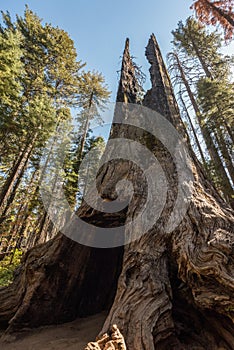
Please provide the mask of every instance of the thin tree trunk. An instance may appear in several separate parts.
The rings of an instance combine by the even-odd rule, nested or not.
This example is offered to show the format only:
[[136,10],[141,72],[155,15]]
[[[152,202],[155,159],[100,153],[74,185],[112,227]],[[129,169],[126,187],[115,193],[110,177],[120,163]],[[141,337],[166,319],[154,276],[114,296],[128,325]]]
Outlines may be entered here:
[[90,118],[89,112],[92,106],[93,98],[93,92],[91,92],[90,96],[88,109],[88,113],[87,117],[85,121],[84,130],[81,139],[78,155],[78,162],[81,159],[84,151],[85,144],[88,131],[89,126]]
[[[48,227],[49,222],[50,220],[46,211],[43,208],[42,214],[38,219],[38,226],[39,228],[37,236],[34,238],[34,242],[33,246],[41,243],[45,243],[47,240],[47,233],[45,232]],[[42,170],[41,168],[40,176],[38,182],[37,189],[36,187],[35,194],[39,191],[39,187],[44,176],[48,165],[51,158],[52,153],[57,140],[57,133],[59,129],[59,120],[58,123],[56,127],[55,135],[52,142],[44,164]],[[56,178],[53,183],[56,184]],[[53,189],[54,191],[54,187],[53,185]],[[37,225],[34,226],[37,227]]]
[[[47,211],[44,208],[41,218],[39,218],[39,228],[38,235],[35,240],[35,244],[45,243],[47,241],[47,237],[49,237],[51,236],[51,232],[48,232],[48,230],[50,223],[51,223],[53,227],[53,224],[50,219],[49,215]],[[56,186],[58,175],[57,173],[56,176],[55,176],[52,188],[52,194],[56,193]],[[51,204],[52,199],[50,199],[50,203],[48,205],[48,211],[50,210]],[[44,167],[43,172],[45,169]]]
[[222,179],[221,188],[225,198],[232,206],[234,206],[233,195],[233,190],[226,172],[225,169],[210,133],[210,131],[206,124],[204,124],[201,115],[200,111],[194,96],[185,75],[178,56],[174,52],[174,56],[176,60],[178,69],[179,69],[180,75],[185,87],[189,97],[197,118],[205,143],[211,159],[213,161],[217,175],[218,175],[219,179]]
[[233,130],[231,128],[228,124],[225,118],[223,116],[222,118],[223,124],[226,129],[229,136],[233,144],[234,144],[234,137]]
[[47,241],[48,232],[48,228],[50,221],[50,219],[47,212],[44,210],[42,215],[39,221],[40,222],[39,227],[37,238],[35,240],[35,245],[39,244],[44,243]]
[[0,209],[2,212],[7,204],[8,199],[9,201],[10,196],[14,189],[15,183],[18,183],[18,180],[22,178],[24,171],[26,165],[29,159],[34,145],[34,142],[37,136],[36,133],[31,143],[26,145],[23,151],[14,165],[12,170],[7,179],[4,185],[0,194]]
[[226,12],[220,8],[216,6],[211,1],[207,0],[202,0],[206,2],[207,6],[209,6],[213,11],[211,12],[215,13],[216,12],[219,17],[222,17],[227,20],[228,23],[233,27],[234,27],[234,19]]
[[196,56],[200,62],[203,69],[205,73],[208,78],[212,79],[212,75],[203,58],[199,49],[199,48],[194,40],[192,35],[191,34],[190,32],[189,37],[193,47],[196,54]]
[[[30,192],[34,183],[35,177],[37,170],[35,170],[32,175],[28,185],[28,189],[26,195],[27,200],[26,203],[23,203],[20,205],[15,218],[13,226],[8,229],[9,231],[9,236],[8,240],[6,244],[7,247],[14,245],[14,241],[16,240],[16,237],[21,237],[21,235],[23,235],[24,230],[23,228],[27,219],[29,215],[28,208],[28,202],[33,198],[34,194],[30,196]],[[0,219],[0,222],[4,221],[5,217],[6,214],[9,207],[8,205],[4,210],[4,211]],[[13,201],[12,195],[11,193],[10,199]],[[15,197],[15,187],[13,193]],[[4,223],[3,225],[3,231],[4,229]],[[0,241],[0,245],[1,247],[1,243]],[[26,163],[25,166],[26,168]]]
[[15,242],[18,231],[17,229],[20,221],[22,220],[20,219],[21,213],[21,209],[23,208],[23,204],[21,204],[18,212],[16,216],[14,225],[12,228],[11,232],[9,232],[7,239],[5,242],[4,247],[2,244],[4,236],[2,238],[1,236],[0,249],[1,252],[5,252],[10,253],[11,251],[11,246],[14,245],[14,240]]
[[0,226],[6,220],[8,212],[12,205],[16,195],[18,187],[19,187],[21,181],[25,171],[30,155],[31,154],[29,154],[27,159],[24,164],[24,165],[21,169],[20,174],[18,174],[16,181],[17,182],[15,182],[10,195],[7,201],[4,209],[2,213],[1,212],[0,222]]
[[222,131],[221,131],[219,126],[216,126],[217,130],[217,132],[215,132],[215,136],[220,150],[225,163],[227,168],[228,172],[233,184],[234,184],[234,168],[232,164],[232,160],[230,156],[225,142],[223,138]]
[[[207,65],[203,58],[199,49],[194,41],[192,36],[190,36],[191,42],[193,46],[196,53],[196,55],[199,60],[207,78],[209,78],[213,81],[213,77],[207,66]],[[228,158],[228,154],[225,149],[226,147],[224,143],[220,141],[219,143],[221,147],[220,149],[223,155],[224,160],[226,160],[226,164],[231,177],[233,182],[233,169],[230,162]],[[204,1],[213,9],[218,13],[225,18],[229,21],[231,18],[224,12],[219,8],[218,8],[208,0]],[[233,139],[233,135],[231,131],[226,122],[225,121],[225,125],[231,138]],[[220,113],[220,109],[218,105],[217,104],[217,108]],[[218,128],[220,127],[216,122],[216,127]],[[232,18],[232,27],[234,22]],[[181,65],[180,66],[182,69]]]
[[185,111],[187,119],[188,119],[190,127],[191,127],[192,133],[195,140],[196,146],[198,148],[201,159],[204,166],[206,165],[206,161],[199,141],[197,135],[196,131],[194,127],[190,116],[188,110],[184,101],[182,95],[180,95],[180,99],[182,103],[184,111]]

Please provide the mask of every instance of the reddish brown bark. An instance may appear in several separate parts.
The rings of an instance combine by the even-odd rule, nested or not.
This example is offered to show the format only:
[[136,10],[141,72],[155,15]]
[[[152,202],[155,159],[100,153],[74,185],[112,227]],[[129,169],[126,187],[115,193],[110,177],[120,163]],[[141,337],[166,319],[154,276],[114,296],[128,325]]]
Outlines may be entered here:
[[[123,248],[101,249],[82,246],[59,234],[55,239],[28,252],[14,282],[10,287],[0,290],[0,319],[8,328],[8,333],[25,326],[31,326],[68,321],[78,316],[93,314],[105,309],[110,311],[101,333],[108,331],[112,324],[116,324],[124,336],[128,350],[179,349],[231,349],[234,343],[233,328],[233,298],[234,294],[233,281],[233,220],[232,211],[221,199],[207,179],[188,144],[195,179],[193,195],[187,213],[178,227],[168,234],[165,227],[175,203],[177,181],[175,168],[169,154],[152,135],[139,128],[114,124],[111,133],[111,139],[119,136],[140,141],[151,150],[159,160],[169,184],[167,201],[160,218],[150,230],[138,240],[131,243]],[[152,88],[145,96],[144,105],[161,113],[177,128],[183,138],[187,137],[178,109],[167,72],[155,37],[151,36],[146,53],[150,65]],[[137,167],[133,164],[113,161],[103,167],[98,176],[97,183],[101,196],[107,200],[113,200],[116,183],[123,178],[132,181],[138,191],[145,190],[145,184]],[[87,222],[108,227],[114,227],[134,219],[142,202],[142,196],[136,196],[126,210],[115,214],[101,214],[83,203],[78,213]],[[133,102],[136,97],[137,84],[127,42],[124,52],[121,79],[118,94],[118,101]]]

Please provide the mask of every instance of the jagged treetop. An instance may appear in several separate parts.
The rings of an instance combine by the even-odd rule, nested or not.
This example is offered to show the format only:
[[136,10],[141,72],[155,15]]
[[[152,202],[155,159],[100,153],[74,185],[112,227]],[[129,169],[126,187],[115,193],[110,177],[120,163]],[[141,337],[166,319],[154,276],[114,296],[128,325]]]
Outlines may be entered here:
[[147,59],[151,65],[150,72],[152,87],[145,95],[144,104],[146,106],[157,111],[165,117],[184,134],[184,129],[180,115],[178,106],[175,97],[171,82],[165,65],[162,56],[158,43],[154,34],[152,34],[147,45],[145,54]]
[[129,44],[129,38],[127,38],[125,43],[125,47],[123,55],[122,62],[121,72],[119,86],[117,96],[117,102],[133,103],[137,103],[138,98],[138,94],[141,89],[137,80],[135,72],[135,66],[130,55]]

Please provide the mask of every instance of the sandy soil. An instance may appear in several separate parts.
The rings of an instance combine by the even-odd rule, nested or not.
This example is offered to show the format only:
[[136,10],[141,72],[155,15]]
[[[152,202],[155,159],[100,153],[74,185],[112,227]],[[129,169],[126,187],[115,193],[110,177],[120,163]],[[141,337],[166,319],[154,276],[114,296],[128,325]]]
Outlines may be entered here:
[[10,343],[6,343],[0,340],[0,349],[3,350],[69,350],[83,350],[86,344],[91,341],[95,341],[96,336],[100,331],[105,320],[106,315],[102,313],[88,318],[78,319],[70,323],[60,325],[44,327],[28,331],[20,334],[16,334]]

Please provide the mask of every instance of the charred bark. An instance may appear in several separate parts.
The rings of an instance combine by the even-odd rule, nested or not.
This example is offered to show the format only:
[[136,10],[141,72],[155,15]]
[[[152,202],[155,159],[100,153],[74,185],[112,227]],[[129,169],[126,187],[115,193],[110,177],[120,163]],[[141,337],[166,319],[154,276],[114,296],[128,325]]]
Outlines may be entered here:
[[[55,238],[43,245],[39,245],[31,250],[25,255],[21,266],[12,285],[7,288],[0,289],[0,321],[4,326],[8,325],[7,333],[26,326],[34,327],[40,325],[66,322],[80,316],[84,316],[108,309],[113,301],[119,275],[122,265],[123,247],[111,249],[98,249],[82,246],[59,233]],[[136,86],[137,93],[137,82],[134,76],[134,67],[131,63],[127,40],[122,68],[122,77],[119,87],[117,101],[122,102],[130,102],[134,97],[131,86]],[[97,226],[104,223],[106,227],[114,227],[125,223],[126,212],[111,216],[110,214],[103,215],[83,203],[77,214],[85,220]],[[102,183],[103,191],[102,197],[110,200],[113,195],[113,187],[116,182],[111,180],[109,175],[114,173],[116,166],[115,161],[102,169],[96,182]],[[118,166],[120,170],[118,174],[119,178],[129,172],[128,166]],[[112,132],[112,138],[117,133],[117,129],[113,125]],[[100,282],[99,288],[97,284],[97,275]],[[112,187],[107,185],[112,181]],[[106,174],[104,181],[102,175]],[[59,307],[55,306],[59,301]]]
[[[168,234],[165,227],[176,200],[177,175],[175,167],[170,154],[154,136],[139,128],[114,123],[111,132],[111,139],[120,136],[142,142],[159,160],[169,184],[166,204],[159,219],[150,231],[123,248],[107,249],[99,249],[82,246],[59,234],[53,240],[35,248],[27,253],[13,284],[9,287],[0,290],[0,319],[8,328],[8,332],[27,326],[31,326],[68,321],[78,316],[83,316],[111,308],[101,333],[109,331],[111,325],[116,324],[125,338],[128,350],[179,349],[233,349],[234,339],[233,333],[234,297],[233,276],[234,261],[232,228],[233,222],[232,210],[222,200],[206,178],[200,165],[188,144],[195,181],[193,194],[187,213],[178,227]],[[125,211],[114,214],[101,214],[83,203],[78,213],[87,222],[108,227],[117,226],[135,218],[144,198],[145,182],[142,174],[134,164],[122,161],[118,162],[113,161],[102,167],[97,179],[98,186],[102,197],[112,201],[115,197],[115,184],[122,179],[130,179],[138,193]],[[168,75],[155,37],[152,35],[147,46],[146,55],[151,65],[150,69],[152,88],[145,96],[144,105],[164,115],[173,125],[184,139],[188,140],[179,112]],[[129,44],[127,40],[124,55],[118,97],[119,102],[137,102],[137,84],[129,52]]]
[[[197,347],[201,348],[218,349],[220,345],[227,349],[231,349],[233,342],[233,325],[231,320],[233,313],[233,282],[232,262],[233,256],[231,242],[234,238],[231,234],[232,226],[231,212],[221,203],[212,187],[204,177],[203,173],[191,152],[194,163],[195,188],[192,201],[186,217],[177,229],[169,235],[165,233],[164,224],[170,212],[170,201],[173,202],[173,197],[168,198],[169,203],[161,218],[161,222],[150,232],[143,236],[140,240],[129,245],[125,250],[122,272],[120,276],[115,300],[102,332],[107,330],[110,324],[116,323],[123,331],[129,349],[165,349],[184,348],[191,349]],[[151,74],[152,88],[146,95],[144,103],[167,117],[180,132],[185,135],[170,83],[155,37],[152,36],[147,47],[146,55],[151,65]],[[170,178],[171,169],[166,170]],[[157,157],[161,156],[157,148]]]

